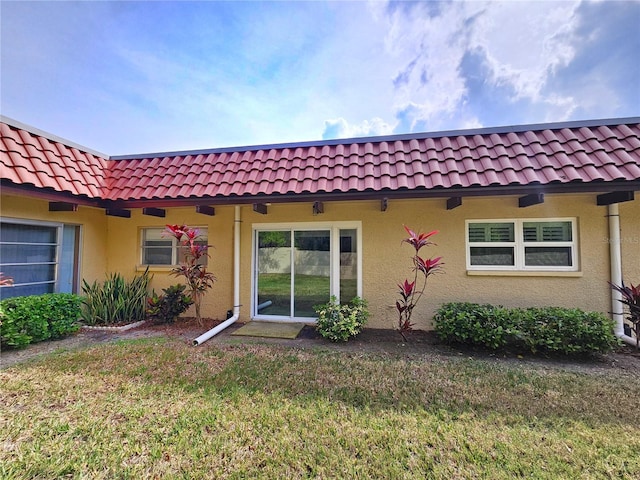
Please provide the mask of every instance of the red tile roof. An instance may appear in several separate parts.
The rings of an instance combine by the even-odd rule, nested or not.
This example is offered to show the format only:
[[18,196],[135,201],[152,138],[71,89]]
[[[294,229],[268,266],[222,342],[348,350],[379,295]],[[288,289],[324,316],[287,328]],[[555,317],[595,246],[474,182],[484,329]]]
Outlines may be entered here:
[[64,192],[122,202],[181,199],[221,201],[245,201],[276,196],[290,197],[323,194],[344,195],[385,194],[391,192],[440,193],[444,196],[476,189],[536,186],[609,185],[632,182],[637,190],[640,183],[640,118],[484,129],[428,134],[417,134],[198,151],[105,158],[85,152],[28,132],[2,124],[2,176],[17,184],[25,183]]
[[107,157],[89,151],[83,148],[28,127],[18,126],[17,122],[5,123],[4,118],[0,126],[0,162],[1,168],[0,177],[3,181],[8,180],[13,184],[34,186],[56,192],[94,199],[102,198],[104,194],[105,175],[107,164]]
[[108,198],[114,200],[131,200],[196,197],[254,197],[285,195],[381,192],[403,190],[441,190],[470,188],[627,181],[640,179],[640,118],[631,121],[588,124],[584,122],[562,127],[486,129],[475,131],[440,134],[416,134],[387,137],[218,150],[126,157],[110,162],[108,178]]

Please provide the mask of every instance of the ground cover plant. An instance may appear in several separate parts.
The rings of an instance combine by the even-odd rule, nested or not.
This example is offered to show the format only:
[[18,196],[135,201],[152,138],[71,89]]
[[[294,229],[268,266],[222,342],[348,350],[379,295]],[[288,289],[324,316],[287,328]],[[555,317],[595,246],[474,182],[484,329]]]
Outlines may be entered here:
[[523,365],[457,356],[408,356],[316,349],[296,349],[270,344],[212,344],[196,349],[172,338],[150,338],[55,354],[41,360],[0,371],[0,432],[0,477],[8,479],[35,478],[429,478],[640,479],[640,429],[637,423],[637,400],[640,395],[640,377],[637,372],[606,371],[586,373],[547,366]]

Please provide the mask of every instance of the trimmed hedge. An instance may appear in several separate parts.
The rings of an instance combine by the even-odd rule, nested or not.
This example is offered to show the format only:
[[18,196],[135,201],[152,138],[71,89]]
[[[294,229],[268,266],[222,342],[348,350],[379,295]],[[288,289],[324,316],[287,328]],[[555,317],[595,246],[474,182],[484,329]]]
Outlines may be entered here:
[[507,347],[527,348],[533,352],[552,352],[566,354],[603,353],[613,350],[619,343],[613,332],[613,321],[600,313],[557,307],[525,308],[514,308],[510,309],[499,306],[464,303],[448,303],[441,306],[434,316],[436,332],[441,340],[451,343],[460,343],[481,346],[495,350]]
[[75,332],[80,328],[78,321],[80,314],[81,299],[78,295],[57,293],[32,296],[10,298],[0,302],[0,346],[5,347],[20,348],[32,343],[59,338]]

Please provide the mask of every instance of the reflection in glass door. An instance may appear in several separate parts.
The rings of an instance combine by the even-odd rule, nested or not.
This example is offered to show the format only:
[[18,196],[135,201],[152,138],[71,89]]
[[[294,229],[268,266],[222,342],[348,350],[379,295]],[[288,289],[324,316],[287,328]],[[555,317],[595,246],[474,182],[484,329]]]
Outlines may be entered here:
[[340,229],[340,255],[339,264],[340,272],[339,285],[340,299],[342,303],[348,302],[358,295],[358,274],[357,229]]
[[294,278],[293,287],[294,317],[316,317],[314,305],[325,303],[329,300],[330,288],[330,231],[316,230],[318,231],[294,231]]
[[281,227],[270,230],[256,230],[255,274],[253,315],[276,320],[313,319],[317,316],[313,306],[325,303],[334,295],[344,302],[348,302],[359,293],[360,285],[360,266],[358,232],[357,228],[340,228],[336,225],[319,228],[315,225],[305,225],[305,228],[293,228]]
[[256,313],[264,315],[291,316],[291,231],[260,231],[257,236],[257,300]]
[[290,230],[288,231],[261,231],[257,233],[257,297],[256,314],[303,318],[315,318],[314,305],[325,303],[329,300],[331,283],[330,230]]

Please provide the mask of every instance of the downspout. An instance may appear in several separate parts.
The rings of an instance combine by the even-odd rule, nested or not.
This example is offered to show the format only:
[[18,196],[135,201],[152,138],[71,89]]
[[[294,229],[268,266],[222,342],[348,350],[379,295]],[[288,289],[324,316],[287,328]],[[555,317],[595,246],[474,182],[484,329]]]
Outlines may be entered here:
[[234,217],[234,237],[233,260],[233,314],[230,318],[196,338],[193,342],[194,347],[200,345],[231,325],[238,320],[240,313],[240,241],[241,221],[240,206],[235,206]]
[[[622,269],[621,250],[620,223],[618,203],[608,205],[609,240],[610,254],[610,282],[615,285],[622,285]],[[614,331],[615,335],[623,341],[631,345],[636,346],[636,339],[629,336],[624,333],[624,319],[623,304],[619,301],[623,298],[619,292],[611,287],[611,300],[612,314],[615,324]]]

